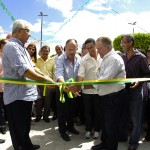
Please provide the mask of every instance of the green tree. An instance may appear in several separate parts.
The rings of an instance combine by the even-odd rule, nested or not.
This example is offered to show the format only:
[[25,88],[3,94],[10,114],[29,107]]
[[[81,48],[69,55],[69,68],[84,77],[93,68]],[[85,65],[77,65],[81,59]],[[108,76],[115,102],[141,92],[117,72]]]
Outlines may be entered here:
[[[149,46],[150,48],[150,33],[134,33],[133,36],[135,40],[135,43],[134,48],[139,49],[143,52],[145,53],[148,48]],[[114,39],[113,44],[114,49],[119,51],[123,52],[123,50],[120,44],[121,42],[121,36],[123,35],[120,35],[118,36]]]

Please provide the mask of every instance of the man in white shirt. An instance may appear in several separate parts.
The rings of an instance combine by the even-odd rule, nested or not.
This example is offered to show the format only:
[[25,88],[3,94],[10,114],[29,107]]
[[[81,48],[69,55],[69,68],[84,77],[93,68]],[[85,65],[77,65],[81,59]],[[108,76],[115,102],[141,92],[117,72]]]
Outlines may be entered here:
[[[119,122],[122,105],[122,97],[124,93],[125,84],[124,83],[121,83],[117,84],[110,84],[90,85],[84,85],[84,89],[90,89],[94,88],[97,89],[101,103],[102,121],[101,119],[102,127],[101,143],[92,147],[91,149],[94,150],[117,150],[118,146],[118,122]],[[99,80],[104,79],[125,78],[126,76],[125,68],[124,63],[122,59],[112,48],[112,44],[111,40],[107,37],[101,37],[97,39],[96,43],[96,47],[102,59],[103,59],[97,73],[96,72],[97,77]],[[70,85],[69,89],[73,92],[81,91],[80,87],[76,88],[72,86],[72,88]]]
[[[121,97],[123,93],[125,86],[126,85],[122,83],[120,84],[107,84],[93,85],[98,91],[99,97],[101,101],[102,117],[102,130],[101,143],[95,146],[92,146],[92,150],[98,150],[102,149],[111,150],[117,150],[118,146],[118,138],[117,134],[118,130],[118,121],[120,116],[120,112],[122,101]],[[126,77],[125,68],[122,58],[113,50],[112,49],[112,44],[111,40],[107,37],[101,37],[97,39],[96,43],[96,47],[99,53],[103,60],[99,69],[99,73],[97,75],[99,74],[99,80],[103,79],[124,78]]]
[[[85,127],[86,132],[85,134],[85,138],[88,139],[91,137],[92,130],[94,130],[94,133],[93,138],[96,139],[99,137],[100,125],[99,115],[100,109],[100,102],[98,92],[96,89],[82,89],[83,96],[85,120],[85,124],[86,128]],[[85,42],[85,48],[88,52],[82,59],[80,63],[80,65],[78,75],[78,81],[89,80],[95,80],[97,79],[96,74],[97,70],[99,67],[102,60],[99,55],[96,49],[95,44],[95,40],[91,38],[88,38]]]

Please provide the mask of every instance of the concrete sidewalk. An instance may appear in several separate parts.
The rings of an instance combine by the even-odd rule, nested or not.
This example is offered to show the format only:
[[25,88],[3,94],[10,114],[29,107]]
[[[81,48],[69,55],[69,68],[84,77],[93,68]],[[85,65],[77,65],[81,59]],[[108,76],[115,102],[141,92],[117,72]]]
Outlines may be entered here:
[[[58,131],[57,120],[55,121],[50,121],[50,123],[45,123],[42,119],[41,121],[31,126],[31,130],[30,135],[33,143],[36,144],[40,144],[41,147],[40,150],[79,150],[77,149],[84,150],[90,150],[91,146],[95,145],[93,144],[97,144],[101,141],[99,139],[95,140],[91,139],[93,138],[87,140],[87,139],[84,138],[85,131],[84,128],[86,127],[82,126],[76,126],[76,130],[77,128],[80,132],[80,135],[73,135],[69,134],[71,139],[70,143],[63,140],[62,140]],[[6,131],[8,132],[4,135],[0,134],[0,138],[4,139],[7,141],[3,144],[0,144],[0,150],[13,150],[11,141],[9,133],[9,131]],[[148,143],[143,143],[139,146],[138,150],[150,150],[150,142],[146,142]],[[118,150],[127,150],[128,144],[127,142],[122,142],[124,143],[119,143],[119,146]],[[7,128],[8,130],[8,127]]]

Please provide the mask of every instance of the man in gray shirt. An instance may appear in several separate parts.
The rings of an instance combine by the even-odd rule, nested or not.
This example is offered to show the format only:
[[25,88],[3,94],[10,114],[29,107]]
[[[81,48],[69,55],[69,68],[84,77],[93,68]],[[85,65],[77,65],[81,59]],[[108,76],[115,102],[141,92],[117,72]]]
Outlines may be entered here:
[[[15,150],[33,150],[38,149],[41,147],[38,145],[33,145],[29,136],[30,128],[31,117],[32,105],[33,101],[37,99],[38,97],[37,87],[36,85],[18,84],[10,84],[8,83],[4,85],[4,103],[6,106],[6,110],[8,119],[8,123],[12,142],[13,146]],[[27,51],[24,46],[30,36],[29,23],[24,20],[17,20],[13,23],[12,32],[12,37],[8,43],[5,46],[3,50],[2,61],[4,72],[4,77],[7,78],[22,80],[27,80],[29,79],[43,81],[53,82],[53,80],[52,79],[45,76],[34,67],[31,59]]]

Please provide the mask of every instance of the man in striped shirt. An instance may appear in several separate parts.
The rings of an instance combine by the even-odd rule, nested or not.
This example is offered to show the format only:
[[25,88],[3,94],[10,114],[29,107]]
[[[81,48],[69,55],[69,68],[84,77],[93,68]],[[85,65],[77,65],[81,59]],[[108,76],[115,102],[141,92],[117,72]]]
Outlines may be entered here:
[[[142,103],[143,98],[142,83],[136,82],[132,84],[126,84],[126,100],[128,104],[128,107],[129,111],[128,110],[125,110],[126,114],[127,118],[129,116],[131,120],[133,127],[132,131],[130,135],[129,143],[129,147],[128,150],[136,150],[139,144],[140,135],[141,127],[142,115],[142,111],[143,101]],[[131,35],[127,34],[128,35],[123,35],[121,38],[121,45],[125,52],[125,53],[122,57],[124,61],[125,65],[126,73],[126,77],[129,78],[138,78],[146,76],[150,73],[147,60],[145,55],[144,55],[140,52],[139,51],[134,49],[134,39]],[[124,136],[128,134],[123,131],[126,131],[127,133],[128,124],[128,119],[125,119],[124,117],[124,122],[122,122],[123,127],[120,133],[122,134],[120,138],[127,138]],[[128,112],[131,114],[129,115],[127,114]],[[125,127],[126,124],[126,129]]]
[[[38,97],[37,86],[35,85],[21,84],[12,84],[8,83],[4,85],[4,103],[6,106],[6,110],[8,119],[8,123],[11,137],[13,146],[15,150],[33,150],[38,149],[41,147],[38,145],[33,145],[29,136],[31,119],[32,105],[33,101],[37,99]],[[3,50],[2,61],[4,72],[4,78],[8,78],[22,80],[27,80],[29,79],[43,81],[54,82],[51,78],[44,76],[44,74],[39,71],[33,65],[31,58],[28,53],[24,46],[30,36],[29,23],[24,20],[16,20],[13,24],[12,33],[12,37],[9,42],[5,45]]]

